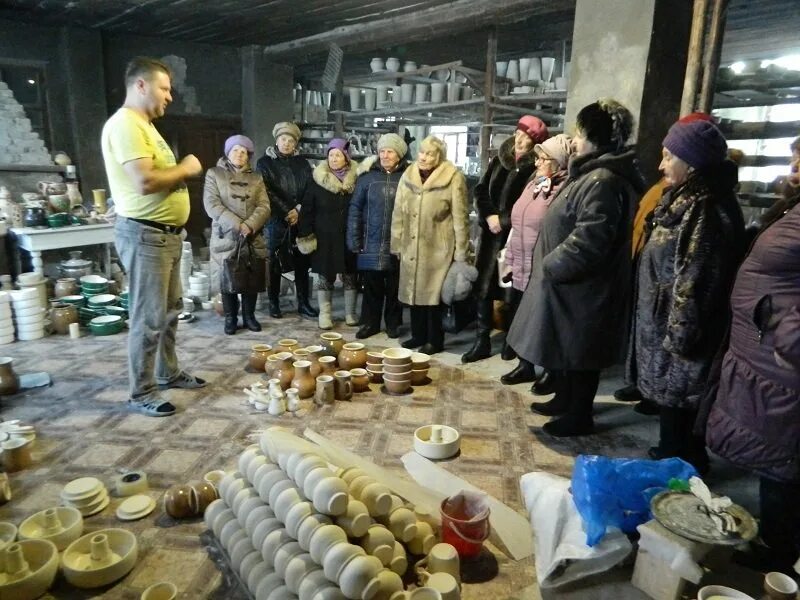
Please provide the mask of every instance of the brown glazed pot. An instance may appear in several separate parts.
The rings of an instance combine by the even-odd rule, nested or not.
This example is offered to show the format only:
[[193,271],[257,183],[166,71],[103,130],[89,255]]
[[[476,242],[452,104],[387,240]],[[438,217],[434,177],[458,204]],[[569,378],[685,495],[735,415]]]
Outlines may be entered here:
[[187,485],[172,485],[166,492],[164,498],[164,509],[171,517],[180,519],[192,516],[198,514],[198,499],[197,494],[191,486]]
[[320,343],[324,349],[324,354],[330,356],[338,357],[339,354],[344,344],[343,338],[341,334],[334,332],[325,332],[320,335],[321,342]]
[[291,382],[291,387],[296,388],[301,399],[306,399],[313,396],[316,388],[316,381],[315,377],[311,375],[310,369],[311,365],[310,361],[304,360],[300,360],[293,363],[294,372],[294,376]]
[[0,396],[16,394],[19,390],[19,379],[13,368],[13,358],[9,357],[0,357]]
[[294,359],[291,353],[287,352],[282,352],[274,355],[276,364],[271,376],[280,380],[281,389],[285,390],[289,388],[294,377],[294,369],[293,365]]
[[208,505],[219,497],[216,488],[211,483],[204,481],[200,482],[196,481],[189,484],[189,486],[193,489],[197,499],[197,513],[202,514]]
[[61,334],[69,334],[69,324],[79,322],[78,311],[76,306],[68,304],[63,303],[52,306],[50,315],[54,332]]
[[311,363],[310,371],[312,376],[315,378],[322,372],[322,368],[319,362],[319,358],[324,355],[324,348],[320,345],[306,347],[308,354],[307,358]]
[[256,372],[264,372],[265,368],[265,363],[269,356],[274,353],[272,346],[265,344],[257,344],[252,346],[248,361],[248,365]]
[[340,369],[345,370],[349,370],[355,368],[362,368],[366,367],[367,353],[364,343],[358,342],[344,344],[338,356],[338,361]]
[[77,283],[74,278],[58,278],[54,287],[54,294],[56,298],[60,298],[64,296],[75,295],[79,293]]

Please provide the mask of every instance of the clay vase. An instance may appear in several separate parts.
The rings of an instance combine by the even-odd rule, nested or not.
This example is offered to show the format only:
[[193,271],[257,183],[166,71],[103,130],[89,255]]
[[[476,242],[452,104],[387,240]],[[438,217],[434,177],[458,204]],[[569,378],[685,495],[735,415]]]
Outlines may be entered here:
[[338,357],[339,354],[344,344],[343,338],[341,334],[334,332],[325,332],[320,335],[321,341],[320,342],[324,349],[324,354],[329,356]]
[[335,357],[325,355],[327,356],[320,357],[318,363],[320,367],[320,374],[326,374],[332,376],[338,369],[337,363]]
[[311,398],[314,394],[316,383],[315,377],[311,375],[310,369],[311,365],[310,361],[304,360],[300,360],[293,363],[294,377],[291,382],[291,387],[296,388],[301,399]]
[[19,379],[13,368],[13,358],[9,357],[0,357],[0,396],[16,394],[19,390]]
[[56,333],[65,335],[69,333],[69,328],[70,324],[79,322],[77,306],[62,303],[53,305],[50,315],[53,329]]
[[278,355],[279,353],[270,354],[266,359],[264,366],[264,371],[269,379],[270,378],[274,377],[274,372],[279,362]]
[[272,346],[265,344],[257,344],[251,347],[251,352],[248,360],[248,364],[251,369],[257,372],[264,372],[266,362],[268,357],[273,354]]
[[77,282],[74,278],[58,278],[54,287],[54,294],[57,299],[66,296],[79,294]]
[[294,376],[293,357],[291,353],[287,352],[282,352],[275,355],[276,366],[272,373],[272,377],[279,379],[281,388],[285,390],[292,386],[291,385]]
[[307,360],[311,361],[311,366],[310,370],[312,375],[316,378],[322,372],[322,368],[319,363],[319,358],[324,356],[324,348],[320,345],[306,347],[308,354]]
[[349,370],[355,368],[361,368],[365,367],[367,359],[367,352],[364,344],[359,342],[353,342],[344,344],[338,356],[338,361],[340,369],[345,370]]

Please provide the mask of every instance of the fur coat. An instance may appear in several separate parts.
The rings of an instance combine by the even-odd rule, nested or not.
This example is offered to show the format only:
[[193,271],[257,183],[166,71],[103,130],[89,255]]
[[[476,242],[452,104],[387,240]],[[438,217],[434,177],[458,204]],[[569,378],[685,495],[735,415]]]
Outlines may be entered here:
[[452,261],[466,261],[469,239],[467,190],[464,175],[451,161],[443,161],[433,171],[423,184],[417,163],[406,169],[399,183],[392,216],[391,237],[391,252],[400,258],[399,300],[409,305],[439,306],[442,286]]
[[353,160],[349,164],[349,170],[341,181],[331,170],[326,160],[322,161],[313,170],[311,183],[307,187],[302,203],[298,225],[298,246],[303,243],[302,238],[307,238],[313,234],[316,238],[317,248],[311,255],[311,270],[332,281],[339,273],[352,273],[356,271],[355,257],[346,247],[346,233],[349,204],[355,187],[357,175],[357,164]]
[[[486,171],[474,191],[475,205],[479,218],[480,233],[477,243],[476,265],[479,275],[474,288],[478,297],[500,299],[502,295],[498,286],[497,263],[497,254],[506,244],[511,227],[511,210],[535,171],[534,161],[535,157],[533,150],[517,159],[514,152],[514,140],[513,136],[502,143],[497,156],[490,161]],[[495,234],[489,230],[486,218],[491,215],[498,215],[502,229],[501,233]]]
[[727,210],[736,180],[723,183],[693,172],[684,184],[666,191],[654,212],[651,224],[652,230],[642,250],[638,266],[628,365],[628,375],[645,397],[664,406],[696,409],[705,388],[712,362],[727,327],[729,293],[744,246],[743,220]]

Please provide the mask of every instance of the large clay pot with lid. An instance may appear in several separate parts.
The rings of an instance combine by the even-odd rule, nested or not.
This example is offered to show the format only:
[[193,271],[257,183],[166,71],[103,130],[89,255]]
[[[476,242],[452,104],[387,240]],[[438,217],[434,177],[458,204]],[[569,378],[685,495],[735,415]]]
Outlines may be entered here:
[[79,322],[77,306],[64,303],[56,303],[52,305],[50,314],[53,330],[58,334],[68,334],[70,324]]
[[316,386],[316,379],[310,373],[311,362],[306,360],[298,360],[293,363],[294,372],[294,376],[291,382],[291,387],[296,388],[301,399],[311,398],[314,394]]
[[272,356],[274,356],[276,365],[271,375],[274,378],[279,379],[281,388],[285,390],[289,388],[294,377],[294,369],[293,365],[294,359],[291,353],[287,352],[282,352]]
[[251,352],[248,359],[248,364],[251,369],[257,372],[265,372],[265,363],[270,355],[274,354],[274,352],[271,345],[265,344],[256,344],[251,347]]
[[75,295],[79,293],[78,285],[76,279],[71,277],[57,279],[54,289],[54,294],[57,299],[65,296]]
[[321,340],[320,344],[323,346],[325,355],[336,357],[338,356],[344,344],[343,336],[339,333],[333,332],[325,332],[320,335]]
[[13,368],[13,358],[9,357],[0,357],[0,396],[5,395],[11,395],[17,393],[19,390],[19,379]]
[[338,362],[340,369],[347,370],[355,368],[361,368],[365,367],[367,359],[367,353],[365,345],[359,342],[352,342],[343,345],[338,357]]

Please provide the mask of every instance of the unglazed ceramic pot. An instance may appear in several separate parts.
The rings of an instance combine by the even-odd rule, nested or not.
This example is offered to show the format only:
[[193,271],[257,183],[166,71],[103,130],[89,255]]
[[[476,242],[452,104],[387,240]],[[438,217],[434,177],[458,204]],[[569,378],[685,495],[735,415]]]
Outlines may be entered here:
[[59,334],[65,335],[69,333],[69,326],[70,324],[79,322],[77,306],[61,303],[52,306],[50,314],[51,320],[54,331]]
[[19,390],[19,378],[13,368],[13,358],[9,357],[0,357],[0,396],[16,394]]
[[332,376],[338,368],[335,356],[326,356],[328,355],[318,358],[318,362],[320,366],[320,374],[326,374]]
[[312,363],[307,360],[298,360],[293,363],[294,376],[291,382],[291,387],[297,389],[300,398],[303,399],[311,398],[314,394],[316,386],[315,378],[311,373],[310,369]]
[[78,287],[76,279],[72,278],[58,278],[54,287],[54,294],[56,298],[60,298],[64,296],[75,295],[78,293]]
[[365,367],[367,359],[367,353],[365,345],[359,342],[352,342],[343,345],[338,357],[338,362],[341,370],[347,370],[355,368],[361,368]]
[[257,344],[251,347],[251,352],[248,361],[249,366],[256,372],[264,372],[264,369],[267,358],[274,353],[272,346],[265,344]]

